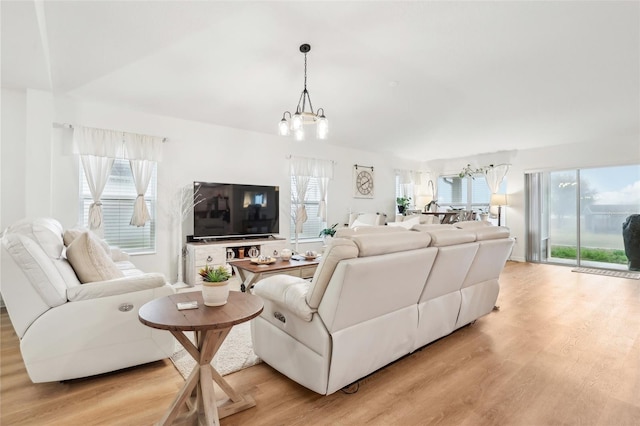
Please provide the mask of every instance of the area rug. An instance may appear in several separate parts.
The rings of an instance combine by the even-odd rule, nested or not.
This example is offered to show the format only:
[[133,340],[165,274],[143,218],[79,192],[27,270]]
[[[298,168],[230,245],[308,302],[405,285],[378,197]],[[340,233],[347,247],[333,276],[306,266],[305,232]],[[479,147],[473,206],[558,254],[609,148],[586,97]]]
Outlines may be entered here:
[[616,271],[603,269],[589,268],[580,267],[572,269],[572,272],[576,272],[592,274],[608,276],[609,277],[616,277],[623,278],[640,280],[640,272]]
[[[233,327],[212,361],[213,367],[223,376],[257,364],[263,361],[255,355],[253,350],[249,322],[246,322]],[[174,353],[170,358],[176,368],[186,380],[195,365],[195,360],[182,348]],[[190,338],[193,341],[192,333],[186,333]]]

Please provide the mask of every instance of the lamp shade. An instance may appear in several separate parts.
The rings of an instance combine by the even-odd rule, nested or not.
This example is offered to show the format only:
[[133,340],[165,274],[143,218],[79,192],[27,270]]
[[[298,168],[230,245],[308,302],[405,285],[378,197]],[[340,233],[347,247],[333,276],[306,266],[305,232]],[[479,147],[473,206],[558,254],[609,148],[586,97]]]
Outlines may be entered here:
[[495,206],[504,206],[508,205],[507,202],[507,198],[506,194],[499,194],[495,193],[497,194],[492,194],[490,200],[490,205]]
[[416,207],[423,209],[427,205],[434,199],[431,195],[424,195],[420,194],[417,198],[416,203]]

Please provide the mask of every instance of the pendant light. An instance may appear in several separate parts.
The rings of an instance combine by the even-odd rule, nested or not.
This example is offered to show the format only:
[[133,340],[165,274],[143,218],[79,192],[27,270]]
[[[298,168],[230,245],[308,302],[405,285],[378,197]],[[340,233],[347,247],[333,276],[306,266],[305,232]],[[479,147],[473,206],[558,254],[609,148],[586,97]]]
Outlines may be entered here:
[[[294,138],[299,141],[304,140],[305,136],[304,126],[308,124],[316,124],[316,138],[322,140],[327,139],[329,129],[328,125],[328,121],[324,114],[324,108],[319,108],[315,113],[312,105],[309,93],[307,89],[307,54],[311,49],[310,44],[302,44],[299,49],[304,55],[304,87],[299,99],[295,112],[293,115],[288,111],[284,112],[278,126],[278,131],[281,136],[287,136],[293,133]],[[309,110],[307,110],[307,103]]]

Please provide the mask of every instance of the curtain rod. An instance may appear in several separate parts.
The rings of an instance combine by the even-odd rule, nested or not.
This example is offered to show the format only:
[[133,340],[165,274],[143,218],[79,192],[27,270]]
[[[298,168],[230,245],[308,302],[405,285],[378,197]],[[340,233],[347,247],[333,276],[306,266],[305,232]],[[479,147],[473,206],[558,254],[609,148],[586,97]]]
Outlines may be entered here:
[[[73,125],[69,123],[65,123],[53,122],[52,125],[53,128],[64,128],[73,130],[74,126]],[[162,143],[167,142],[168,139],[166,137],[162,137]],[[122,131],[122,133],[134,133],[132,132],[126,132]],[[144,135],[147,136],[155,137],[156,136],[148,135]],[[116,131],[119,132],[121,131]]]
[[333,165],[337,164],[337,161],[333,160],[320,159],[316,158],[304,157],[298,157],[290,154],[285,156],[286,159],[297,158],[302,158],[314,160],[325,161],[330,161]]

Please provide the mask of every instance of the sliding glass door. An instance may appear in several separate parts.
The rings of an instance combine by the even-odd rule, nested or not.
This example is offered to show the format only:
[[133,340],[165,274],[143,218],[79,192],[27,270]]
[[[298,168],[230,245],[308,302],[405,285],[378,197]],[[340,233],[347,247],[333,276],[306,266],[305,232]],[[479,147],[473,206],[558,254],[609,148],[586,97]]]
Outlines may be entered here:
[[640,213],[640,165],[580,169],[534,173],[526,175],[527,193],[527,260],[537,262],[545,262],[612,269],[627,269],[627,263],[622,236],[622,225],[628,215]]

